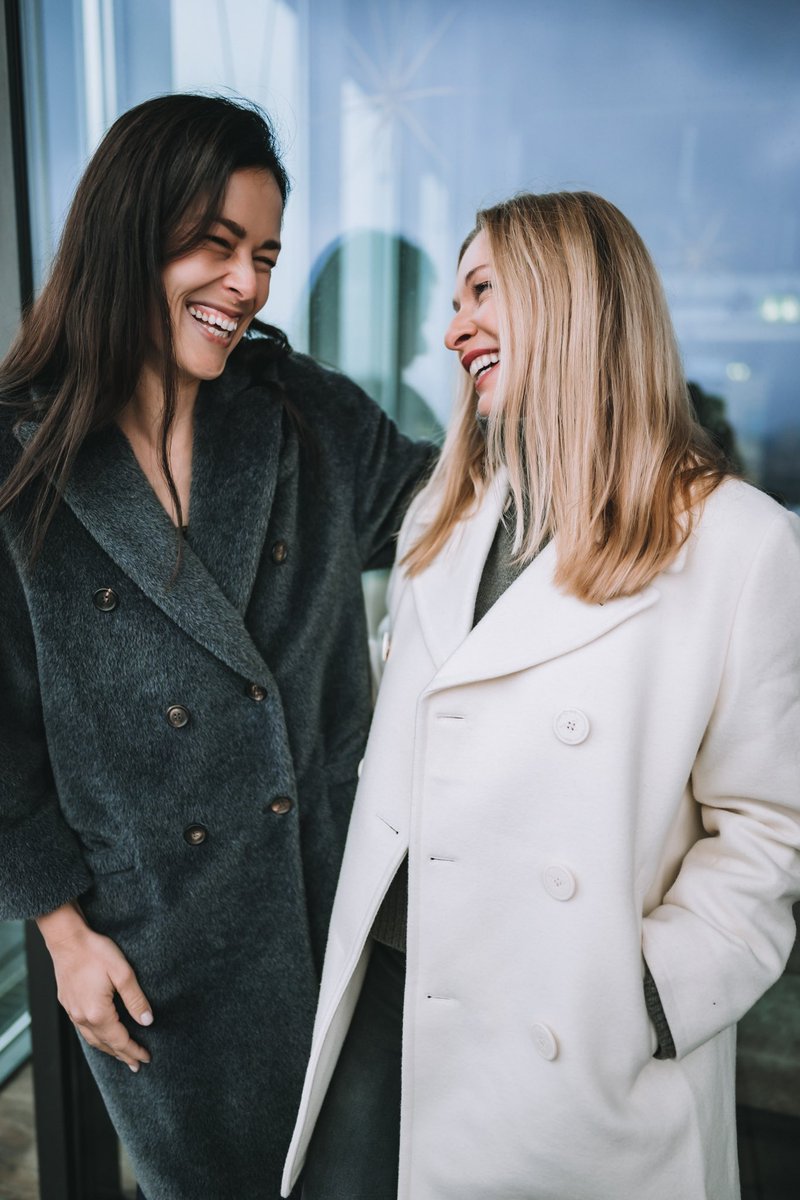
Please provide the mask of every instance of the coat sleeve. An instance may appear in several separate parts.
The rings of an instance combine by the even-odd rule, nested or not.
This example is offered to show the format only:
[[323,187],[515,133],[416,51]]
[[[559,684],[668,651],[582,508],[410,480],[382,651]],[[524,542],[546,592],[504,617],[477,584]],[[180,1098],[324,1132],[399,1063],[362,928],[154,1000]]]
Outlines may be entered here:
[[706,834],[686,854],[675,882],[660,905],[644,920],[643,953],[659,991],[679,1059],[743,1015],[782,973],[796,934],[790,905],[800,892],[800,520],[781,510],[767,529],[748,573],[739,598],[716,704],[693,767],[692,784]]
[[47,750],[37,672],[35,643],[24,592],[15,566],[0,531],[0,715],[0,919],[26,918],[48,912],[85,891],[92,881],[76,838],[61,815]]
[[363,570],[390,565],[394,559],[396,538],[410,501],[429,475],[438,453],[431,443],[414,441],[402,434],[394,422],[365,395],[355,485],[355,505],[357,534]]

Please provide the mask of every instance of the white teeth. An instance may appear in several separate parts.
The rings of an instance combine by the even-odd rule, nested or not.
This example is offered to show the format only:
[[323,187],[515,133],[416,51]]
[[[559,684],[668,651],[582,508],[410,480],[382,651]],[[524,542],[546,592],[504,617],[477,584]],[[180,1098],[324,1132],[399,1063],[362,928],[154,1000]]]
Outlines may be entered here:
[[238,327],[238,321],[233,319],[227,318],[213,311],[209,312],[190,305],[188,309],[191,315],[195,318],[210,326],[216,326],[221,332],[226,334],[235,331]]
[[499,355],[495,353],[487,353],[478,357],[471,362],[469,366],[469,372],[472,378],[476,379],[478,375],[488,368],[495,365],[499,362]]

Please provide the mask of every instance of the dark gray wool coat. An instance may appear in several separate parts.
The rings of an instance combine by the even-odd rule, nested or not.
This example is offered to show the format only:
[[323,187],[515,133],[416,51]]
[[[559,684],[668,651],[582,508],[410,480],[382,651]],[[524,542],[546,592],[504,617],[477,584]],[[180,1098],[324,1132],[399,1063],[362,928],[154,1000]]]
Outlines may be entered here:
[[[84,446],[35,570],[28,570],[18,541],[24,501],[0,517],[0,918],[31,917],[78,895],[90,925],[113,938],[131,962],[155,1013],[152,1028],[131,1030],[153,1055],[136,1076],[122,1063],[87,1047],[90,1062],[148,1200],[274,1200],[294,1119],[309,1045],[326,930],[370,713],[369,666],[360,572],[390,560],[403,511],[431,457],[431,448],[405,439],[382,411],[348,380],[294,354],[254,372],[252,355],[243,346],[217,382],[201,385],[197,404],[188,546],[176,580],[176,533],[116,426],[93,436]],[[7,412],[0,430],[0,468],[5,476],[30,426],[15,432]],[[292,400],[318,449],[307,452],[281,395]]]

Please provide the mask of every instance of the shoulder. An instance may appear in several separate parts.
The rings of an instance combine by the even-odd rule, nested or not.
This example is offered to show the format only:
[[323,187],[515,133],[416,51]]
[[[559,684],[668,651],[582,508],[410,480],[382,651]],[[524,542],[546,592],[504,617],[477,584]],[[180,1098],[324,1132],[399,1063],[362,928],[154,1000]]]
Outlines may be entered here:
[[[407,511],[398,539],[398,558],[407,552],[415,542],[438,518],[444,503],[444,484],[440,474],[435,470],[423,488],[417,492]],[[453,525],[448,540],[455,539],[478,518],[485,507],[494,511],[496,515],[493,528],[497,524],[508,493],[508,475],[505,467],[501,467],[494,476],[475,489],[463,512]]]
[[347,422],[356,413],[368,414],[376,420],[381,414],[381,409],[356,383],[339,371],[323,365],[306,355],[292,351],[278,363],[278,377],[295,402],[299,404],[304,412],[313,413],[334,424]]
[[786,537],[792,540],[800,536],[800,518],[764,492],[740,479],[731,478],[719,485],[704,502],[697,525],[697,534],[708,542],[732,544],[738,545],[742,552],[759,546],[765,539]]
[[784,587],[800,589],[800,517],[758,489],[738,479],[728,479],[705,500],[690,539],[689,554],[706,576],[734,592],[752,575],[775,577]]
[[297,425],[327,450],[344,441],[348,445],[359,439],[360,432],[375,428],[388,419],[381,409],[357,384],[340,372],[319,363],[307,355],[290,350],[277,353],[259,339],[241,345],[230,359],[223,376],[213,385],[217,392],[238,408],[243,394],[248,394],[254,402],[249,409],[256,417],[265,402],[282,401]]
[[359,385],[338,370],[320,363],[307,355],[291,350],[276,353],[265,340],[256,339],[241,345],[229,362],[222,380],[229,391],[254,389],[261,394],[281,392],[301,419],[313,428],[321,428],[330,434],[340,428],[352,436],[354,420],[363,425],[377,424],[388,419],[378,404],[369,397]]
[[14,405],[5,401],[0,394],[0,440],[4,444],[10,439],[16,441],[15,429],[19,422],[20,418],[19,409]]
[[19,457],[22,449],[22,442],[19,429],[19,412],[14,408],[0,402],[0,481],[4,480]]
[[399,561],[404,556],[436,516],[441,500],[440,492],[434,480],[430,481],[415,495],[408,508],[398,536],[397,555]]

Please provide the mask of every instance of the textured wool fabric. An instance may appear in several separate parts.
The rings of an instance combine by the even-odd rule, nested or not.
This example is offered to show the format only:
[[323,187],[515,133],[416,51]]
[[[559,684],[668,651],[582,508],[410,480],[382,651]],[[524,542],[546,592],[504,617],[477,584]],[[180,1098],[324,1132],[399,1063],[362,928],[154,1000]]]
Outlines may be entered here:
[[406,945],[408,910],[408,860],[407,855],[402,861],[387,890],[377,914],[371,932],[371,937],[376,941],[398,952],[405,953]]
[[529,563],[513,562],[513,543],[515,530],[516,510],[511,497],[509,497],[486,559],[478,587],[473,618],[473,626],[477,624],[506,590],[518,577]]
[[[218,381],[201,384],[196,411],[189,539],[176,577],[176,533],[116,426],[94,435],[85,443],[35,569],[27,566],[20,539],[24,500],[0,516],[0,918],[30,917],[78,895],[91,926],[113,938],[128,957],[154,1010],[154,1025],[133,1034],[153,1055],[138,1074],[95,1050],[87,1055],[148,1200],[274,1200],[305,1068],[328,918],[370,714],[370,677],[360,572],[390,562],[402,513],[431,457],[430,447],[410,443],[351,382],[295,354],[266,367],[243,345]],[[0,471],[4,477],[33,425],[14,432],[8,412],[0,414]],[[281,400],[290,398],[315,445],[308,451]],[[112,588],[114,607],[98,607],[96,592]],[[176,727],[166,714],[178,704],[189,719]]]
[[655,1057],[659,1059],[670,1059],[676,1057],[676,1049],[669,1025],[655,981],[647,965],[645,963],[644,976],[644,993],[647,1010],[655,1032],[658,1044]]

